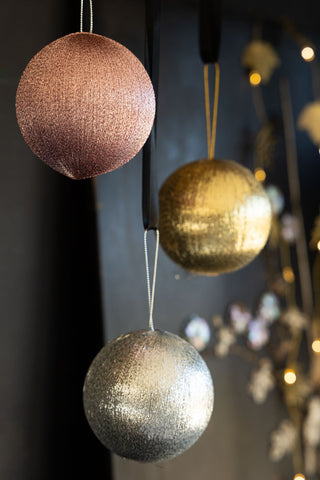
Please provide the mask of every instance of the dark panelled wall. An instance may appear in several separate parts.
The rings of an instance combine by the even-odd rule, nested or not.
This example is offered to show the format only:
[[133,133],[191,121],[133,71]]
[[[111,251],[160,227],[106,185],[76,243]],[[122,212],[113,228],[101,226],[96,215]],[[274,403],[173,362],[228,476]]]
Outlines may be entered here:
[[102,318],[96,228],[95,187],[92,181],[73,182],[54,172],[33,156],[21,137],[16,124],[14,106],[17,83],[25,65],[38,50],[59,36],[79,29],[79,1],[55,2],[50,0],[39,2],[21,0],[6,4],[2,11],[0,83],[1,109],[1,155],[0,198],[1,226],[0,247],[1,251],[0,300],[1,307],[0,336],[0,478],[4,480],[28,480],[86,478],[110,478],[109,455],[94,437],[86,422],[82,407],[82,385],[87,368],[103,342]]
[[[0,306],[0,480],[110,479],[109,456],[90,431],[82,411],[82,382],[88,365],[102,344],[102,331],[98,257],[96,235],[94,186],[90,181],[72,182],[52,171],[33,156],[21,137],[15,120],[14,101],[18,80],[28,60],[42,47],[59,36],[78,29],[80,1],[20,0],[3,5],[0,50],[1,137],[0,211],[1,219],[0,252]],[[219,360],[208,354],[206,359],[213,374],[216,390],[215,412],[207,432],[191,450],[164,466],[141,465],[118,458],[113,461],[114,480],[168,480],[179,479],[269,480],[292,478],[292,469],[289,460],[273,466],[267,458],[269,434],[285,415],[278,394],[272,393],[264,406],[256,406],[247,395],[246,388],[251,366],[237,359]],[[141,213],[141,155],[124,167],[98,179],[99,235],[102,269],[105,330],[110,338],[129,330],[146,327],[147,321],[147,303],[143,251],[143,233]],[[197,36],[196,0],[163,0],[158,135],[158,163],[160,184],[176,167],[206,154],[202,77],[202,66],[198,55]],[[196,312],[208,319],[215,313],[222,313],[228,300],[243,300],[254,309],[256,299],[265,286],[264,268],[261,257],[241,272],[212,279],[188,276],[160,252],[155,311],[156,327],[176,332],[185,315]],[[227,18],[223,25],[221,51],[221,89],[217,143],[217,156],[242,160],[243,127],[253,130],[257,127],[250,92],[240,67],[241,50],[252,37],[245,4],[237,2],[236,10],[242,9],[242,20]],[[144,36],[144,0],[98,0],[94,2],[94,31],[122,42],[142,59]],[[299,156],[304,204],[308,229],[317,210],[317,181],[320,165],[314,149],[303,134],[299,134]],[[289,59],[286,72],[292,80],[295,116],[311,97],[310,78],[299,62],[292,42],[279,43],[280,54]],[[275,11],[270,2],[263,2],[264,13],[270,18]],[[266,98],[271,111],[279,100],[273,93]],[[290,4],[287,0],[278,5],[282,14]]]
[[[283,408],[279,394],[274,390],[263,405],[256,405],[248,395],[247,388],[252,368],[245,360],[234,357],[220,359],[209,353],[204,356],[212,372],[215,388],[215,406],[212,419],[205,434],[190,450],[173,460],[162,465],[144,465],[113,457],[114,480],[195,480],[221,479],[226,480],[285,480],[293,478],[292,464],[289,456],[279,463],[270,463],[268,456],[270,434],[287,415]],[[161,40],[157,135],[157,161],[159,184],[179,166],[206,155],[206,143],[202,64],[198,53],[197,2],[185,0],[163,0],[162,5]],[[104,299],[108,335],[111,339],[124,332],[146,327],[148,319],[141,210],[141,156],[139,155],[124,167],[98,179],[99,225],[103,271]],[[210,322],[214,314],[223,314],[229,301],[244,301],[254,311],[259,296],[266,287],[265,265],[261,256],[241,271],[213,278],[194,276],[182,271],[160,249],[154,315],[155,327],[177,333],[184,318],[192,313],[198,313]],[[242,18],[225,15],[222,27],[220,66],[221,70],[221,81],[216,150],[217,157],[232,159],[252,166],[252,157],[246,150],[246,133],[258,131],[259,126],[253,106],[251,91],[241,66],[241,53],[252,37],[252,23],[242,2]],[[143,54],[143,1],[123,0],[107,0],[101,10],[108,23],[102,33],[122,42],[141,58]],[[296,116],[305,104],[312,99],[310,67],[302,62],[297,48],[288,36],[280,34],[271,24],[267,35],[279,38],[277,48],[283,61],[282,73],[290,78]],[[320,164],[317,150],[303,133],[299,131],[299,163],[307,228],[311,229],[312,219],[317,213],[319,197],[317,184],[320,173]],[[279,117],[278,75],[265,90],[268,113]],[[286,175],[284,153],[280,149],[272,173],[272,181],[283,182]],[[262,7],[271,17],[275,12],[264,1]],[[287,201],[286,212],[291,207]]]

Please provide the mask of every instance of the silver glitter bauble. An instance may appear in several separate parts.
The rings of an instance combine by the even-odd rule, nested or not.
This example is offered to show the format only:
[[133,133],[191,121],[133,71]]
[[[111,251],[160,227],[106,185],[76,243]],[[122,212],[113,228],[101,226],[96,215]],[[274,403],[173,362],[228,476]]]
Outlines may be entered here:
[[102,443],[112,451],[123,457],[143,462],[156,462],[172,458],[183,452],[196,442],[206,428],[212,413],[214,396],[212,380],[208,367],[197,351],[189,344],[179,337],[167,332],[147,330],[139,330],[121,336],[106,345],[93,360],[85,379],[83,395],[85,412],[91,428]]

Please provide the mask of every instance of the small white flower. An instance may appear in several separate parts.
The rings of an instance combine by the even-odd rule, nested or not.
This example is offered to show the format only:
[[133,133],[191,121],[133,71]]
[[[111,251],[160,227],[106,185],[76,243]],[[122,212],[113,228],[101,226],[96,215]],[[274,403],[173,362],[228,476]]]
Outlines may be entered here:
[[259,350],[266,345],[270,338],[270,334],[267,323],[264,319],[258,317],[250,322],[248,329],[248,342],[250,347],[255,350]]
[[270,43],[264,41],[258,40],[254,40],[247,45],[244,50],[242,58],[242,65],[246,68],[257,71],[261,75],[262,83],[267,83],[270,79],[275,69],[280,66],[280,59],[275,50]]
[[219,330],[218,335],[218,343],[215,348],[215,351],[216,355],[221,357],[226,356],[229,352],[230,346],[235,343],[236,338],[235,337],[233,330],[227,327],[224,327]]
[[317,447],[320,443],[320,397],[315,396],[311,398],[308,407],[308,411],[306,419],[303,428],[303,433],[306,443],[313,447]]
[[275,381],[274,377],[272,373],[272,363],[267,359],[261,360],[261,365],[259,369],[253,372],[248,386],[248,392],[252,397],[255,403],[260,404],[264,402],[269,392],[273,389],[275,385]]
[[233,327],[236,333],[240,334],[244,333],[247,329],[249,323],[252,319],[252,315],[246,306],[239,302],[235,302],[237,303],[232,303],[229,307],[229,316]]
[[299,221],[296,217],[290,214],[284,214],[281,219],[281,223],[282,225],[281,230],[281,234],[284,240],[291,244],[295,242],[298,237],[300,232],[300,228]]
[[307,474],[307,475],[312,476],[316,474],[317,472],[317,452],[316,448],[311,446],[307,443],[306,442],[304,452],[305,466],[305,470]]
[[308,325],[308,316],[295,307],[291,307],[283,313],[281,317],[281,321],[289,327],[291,331],[295,331],[305,329]]
[[289,420],[283,420],[280,424],[277,430],[273,431],[271,435],[271,439],[270,458],[273,461],[278,461],[286,455],[292,452],[295,446],[296,441],[297,437],[297,431],[293,423]]
[[302,130],[306,130],[311,140],[315,145],[320,146],[320,101],[314,101],[314,102],[307,104],[300,114],[298,118],[297,124],[298,128]]

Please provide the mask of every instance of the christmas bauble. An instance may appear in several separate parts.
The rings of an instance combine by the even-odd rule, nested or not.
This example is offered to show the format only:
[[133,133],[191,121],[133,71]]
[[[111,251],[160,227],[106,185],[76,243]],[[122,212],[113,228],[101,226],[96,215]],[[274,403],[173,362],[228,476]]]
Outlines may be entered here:
[[237,163],[232,161],[213,159],[214,160],[202,159],[183,166],[173,173],[165,182],[160,191],[160,216],[159,225],[161,245],[169,257],[184,268],[192,272],[205,275],[215,275],[240,269],[254,259],[267,242],[271,224],[271,209],[269,200],[261,184],[257,182],[250,171]]
[[167,332],[147,330],[140,330],[123,335],[106,345],[93,360],[85,379],[83,395],[85,412],[90,426],[100,441],[109,449],[121,456],[143,462],[156,462],[173,458],[184,451],[196,442],[205,429],[210,419],[213,407],[213,386],[210,373],[205,363],[197,351],[189,344],[179,337]]
[[141,62],[124,46],[112,40],[99,35],[88,33],[73,33],[57,40],[46,46],[30,61],[22,75],[17,91],[16,102],[16,110],[18,123],[25,141],[36,155],[53,169],[74,179],[88,178],[111,171],[123,165],[138,153],[148,137],[152,127],[155,113],[155,98],[151,81]]

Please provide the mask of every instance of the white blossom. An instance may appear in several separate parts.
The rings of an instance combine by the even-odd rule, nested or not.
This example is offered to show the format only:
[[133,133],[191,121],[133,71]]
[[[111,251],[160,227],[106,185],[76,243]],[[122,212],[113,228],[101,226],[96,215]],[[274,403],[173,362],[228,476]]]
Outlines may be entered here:
[[295,331],[305,329],[308,325],[308,316],[295,307],[292,307],[287,310],[281,315],[281,321],[289,327],[291,331]]
[[299,129],[306,130],[311,140],[315,145],[320,146],[320,101],[314,101],[314,102],[307,104],[299,115],[297,123]]
[[297,431],[293,423],[289,420],[283,420],[280,424],[277,430],[273,431],[271,435],[271,439],[270,458],[273,461],[278,461],[286,455],[292,452],[295,446],[296,441],[297,437]]
[[247,45],[244,50],[242,58],[242,65],[246,68],[257,71],[261,76],[262,82],[267,83],[270,79],[275,69],[280,66],[280,59],[278,55],[275,50],[270,43],[264,41],[258,40],[254,40]]
[[308,408],[308,412],[304,423],[303,430],[304,439],[310,446],[315,447],[320,444],[320,397],[314,395],[309,402]]
[[252,374],[250,381],[248,385],[248,391],[255,403],[260,404],[264,402],[269,392],[273,389],[275,385],[275,381],[274,377],[272,373],[272,365],[270,361],[266,359],[261,361],[261,365],[259,369],[255,370]]
[[282,216],[281,221],[281,232],[282,238],[286,241],[291,244],[295,242],[298,237],[300,233],[300,226],[298,218],[293,215],[287,213]]
[[216,355],[221,357],[226,356],[229,352],[230,346],[235,343],[236,338],[232,329],[227,327],[224,327],[219,330],[218,335],[218,342],[216,346],[215,347],[215,351]]

